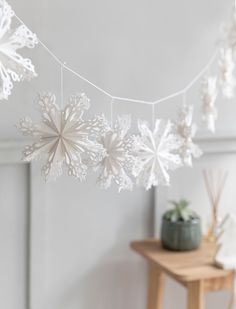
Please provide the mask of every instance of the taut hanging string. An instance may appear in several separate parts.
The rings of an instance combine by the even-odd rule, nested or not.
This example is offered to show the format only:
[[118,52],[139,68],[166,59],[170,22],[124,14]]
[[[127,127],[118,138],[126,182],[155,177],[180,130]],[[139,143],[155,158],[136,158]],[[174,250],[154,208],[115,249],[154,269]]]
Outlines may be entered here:
[[[58,64],[71,73],[80,79],[91,85],[93,87],[105,95],[109,97],[118,101],[126,101],[132,103],[137,103],[144,104],[155,105],[173,98],[187,92],[205,73],[208,69],[211,64],[215,61],[218,51],[218,50],[215,51],[213,55],[208,62],[198,74],[182,89],[178,91],[160,99],[153,101],[149,101],[130,98],[121,97],[119,96],[115,96],[111,94],[107,91],[100,87],[95,84],[70,67],[67,65],[62,61],[60,59],[48,46],[39,39],[38,40],[41,45]],[[25,25],[25,23],[16,15],[15,14],[16,19],[22,24]]]

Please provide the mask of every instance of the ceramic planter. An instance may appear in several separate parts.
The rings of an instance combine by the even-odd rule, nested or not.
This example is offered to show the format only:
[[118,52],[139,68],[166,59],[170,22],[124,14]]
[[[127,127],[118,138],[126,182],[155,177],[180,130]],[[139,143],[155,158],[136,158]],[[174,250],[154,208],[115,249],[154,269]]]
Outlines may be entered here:
[[197,218],[187,222],[183,221],[172,222],[164,218],[162,220],[161,238],[163,247],[170,250],[177,251],[189,251],[198,249],[201,243],[202,238],[201,227],[201,220]]

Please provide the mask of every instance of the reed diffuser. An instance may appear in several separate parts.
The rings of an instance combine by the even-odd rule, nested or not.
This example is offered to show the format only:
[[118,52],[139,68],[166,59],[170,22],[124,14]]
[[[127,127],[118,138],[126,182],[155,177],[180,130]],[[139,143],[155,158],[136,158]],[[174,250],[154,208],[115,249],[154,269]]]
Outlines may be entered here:
[[223,170],[215,171],[214,171],[210,169],[208,170],[203,170],[203,175],[207,193],[211,205],[212,211],[212,215],[211,219],[205,239],[210,242],[215,242],[216,238],[217,228],[220,220],[219,215],[219,208],[220,202],[223,192],[228,175],[228,171],[221,171]]

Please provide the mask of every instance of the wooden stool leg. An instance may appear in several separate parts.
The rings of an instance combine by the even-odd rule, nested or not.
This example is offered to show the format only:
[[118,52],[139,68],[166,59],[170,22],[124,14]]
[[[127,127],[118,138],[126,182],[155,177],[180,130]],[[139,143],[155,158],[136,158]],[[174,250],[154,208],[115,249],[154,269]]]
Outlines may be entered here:
[[203,281],[196,281],[194,282],[190,282],[188,285],[188,309],[204,309],[204,292]]
[[156,266],[150,263],[149,278],[148,296],[148,300],[147,309],[160,309],[162,308],[164,287],[164,273]]

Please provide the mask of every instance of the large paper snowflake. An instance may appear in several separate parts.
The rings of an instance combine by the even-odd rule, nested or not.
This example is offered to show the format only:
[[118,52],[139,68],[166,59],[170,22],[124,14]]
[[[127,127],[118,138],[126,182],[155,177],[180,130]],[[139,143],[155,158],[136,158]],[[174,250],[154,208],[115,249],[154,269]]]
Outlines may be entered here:
[[131,120],[130,116],[119,116],[113,128],[110,126],[107,131],[102,137],[100,141],[106,151],[106,154],[102,161],[97,165],[95,169],[99,169],[100,173],[98,179],[98,183],[101,187],[106,189],[110,187],[113,179],[116,184],[117,184],[119,191],[124,190],[132,190],[133,186],[133,182],[129,175],[132,173],[132,169],[134,162],[135,158],[131,153],[133,145],[131,144],[133,143],[132,136],[128,136],[128,132],[130,128],[131,124]]
[[85,178],[87,169],[87,162],[91,160],[95,164],[103,158],[104,154],[104,150],[101,144],[97,143],[95,140],[104,130],[104,116],[96,116],[92,119],[88,120],[83,120],[83,115],[90,105],[89,101],[85,94],[71,96],[68,104],[61,110],[56,104],[56,100],[55,96],[50,94],[39,96],[38,102],[42,115],[42,122],[34,125],[31,119],[25,118],[20,121],[19,129],[24,135],[39,138],[36,142],[29,146],[27,146],[23,152],[23,160],[30,161],[46,155],[47,159],[46,163],[42,169],[42,173],[46,180],[50,177],[55,179],[62,174],[63,162],[68,169],[68,174],[73,176],[82,180]]
[[192,166],[192,157],[197,158],[201,156],[202,152],[198,145],[196,145],[193,141],[193,139],[196,133],[197,129],[196,125],[193,122],[193,106],[191,105],[183,105],[181,108],[179,115],[179,120],[177,124],[176,125],[176,129],[177,133],[180,137],[182,144],[180,148],[179,149],[179,154],[182,160],[183,164],[188,166]]
[[204,78],[201,91],[202,103],[202,119],[206,126],[208,130],[212,131],[210,132],[215,132],[215,122],[218,116],[217,109],[215,105],[215,103],[217,96],[217,78],[215,77],[207,77],[209,78]]
[[30,59],[24,58],[16,51],[24,47],[34,48],[38,41],[36,35],[31,32],[25,25],[22,25],[15,29],[16,30],[11,29],[12,17],[14,16],[14,12],[5,0],[0,0],[0,100],[7,99],[10,94],[13,87],[13,82],[20,81],[34,77],[36,75],[34,67]]
[[222,88],[222,92],[224,97],[229,99],[233,98],[235,94],[235,90],[236,82],[234,75],[235,64],[233,58],[233,54],[232,49],[228,48],[226,49],[221,49],[220,52],[219,69],[220,67],[220,83]]
[[133,171],[133,175],[137,178],[137,183],[143,185],[148,191],[152,186],[165,185],[169,185],[170,177],[168,172],[181,166],[181,159],[178,152],[181,145],[181,141],[173,131],[173,125],[170,121],[166,121],[157,119],[153,133],[149,128],[147,123],[142,121],[137,122],[140,133],[140,135],[134,137],[134,150],[137,157]]

